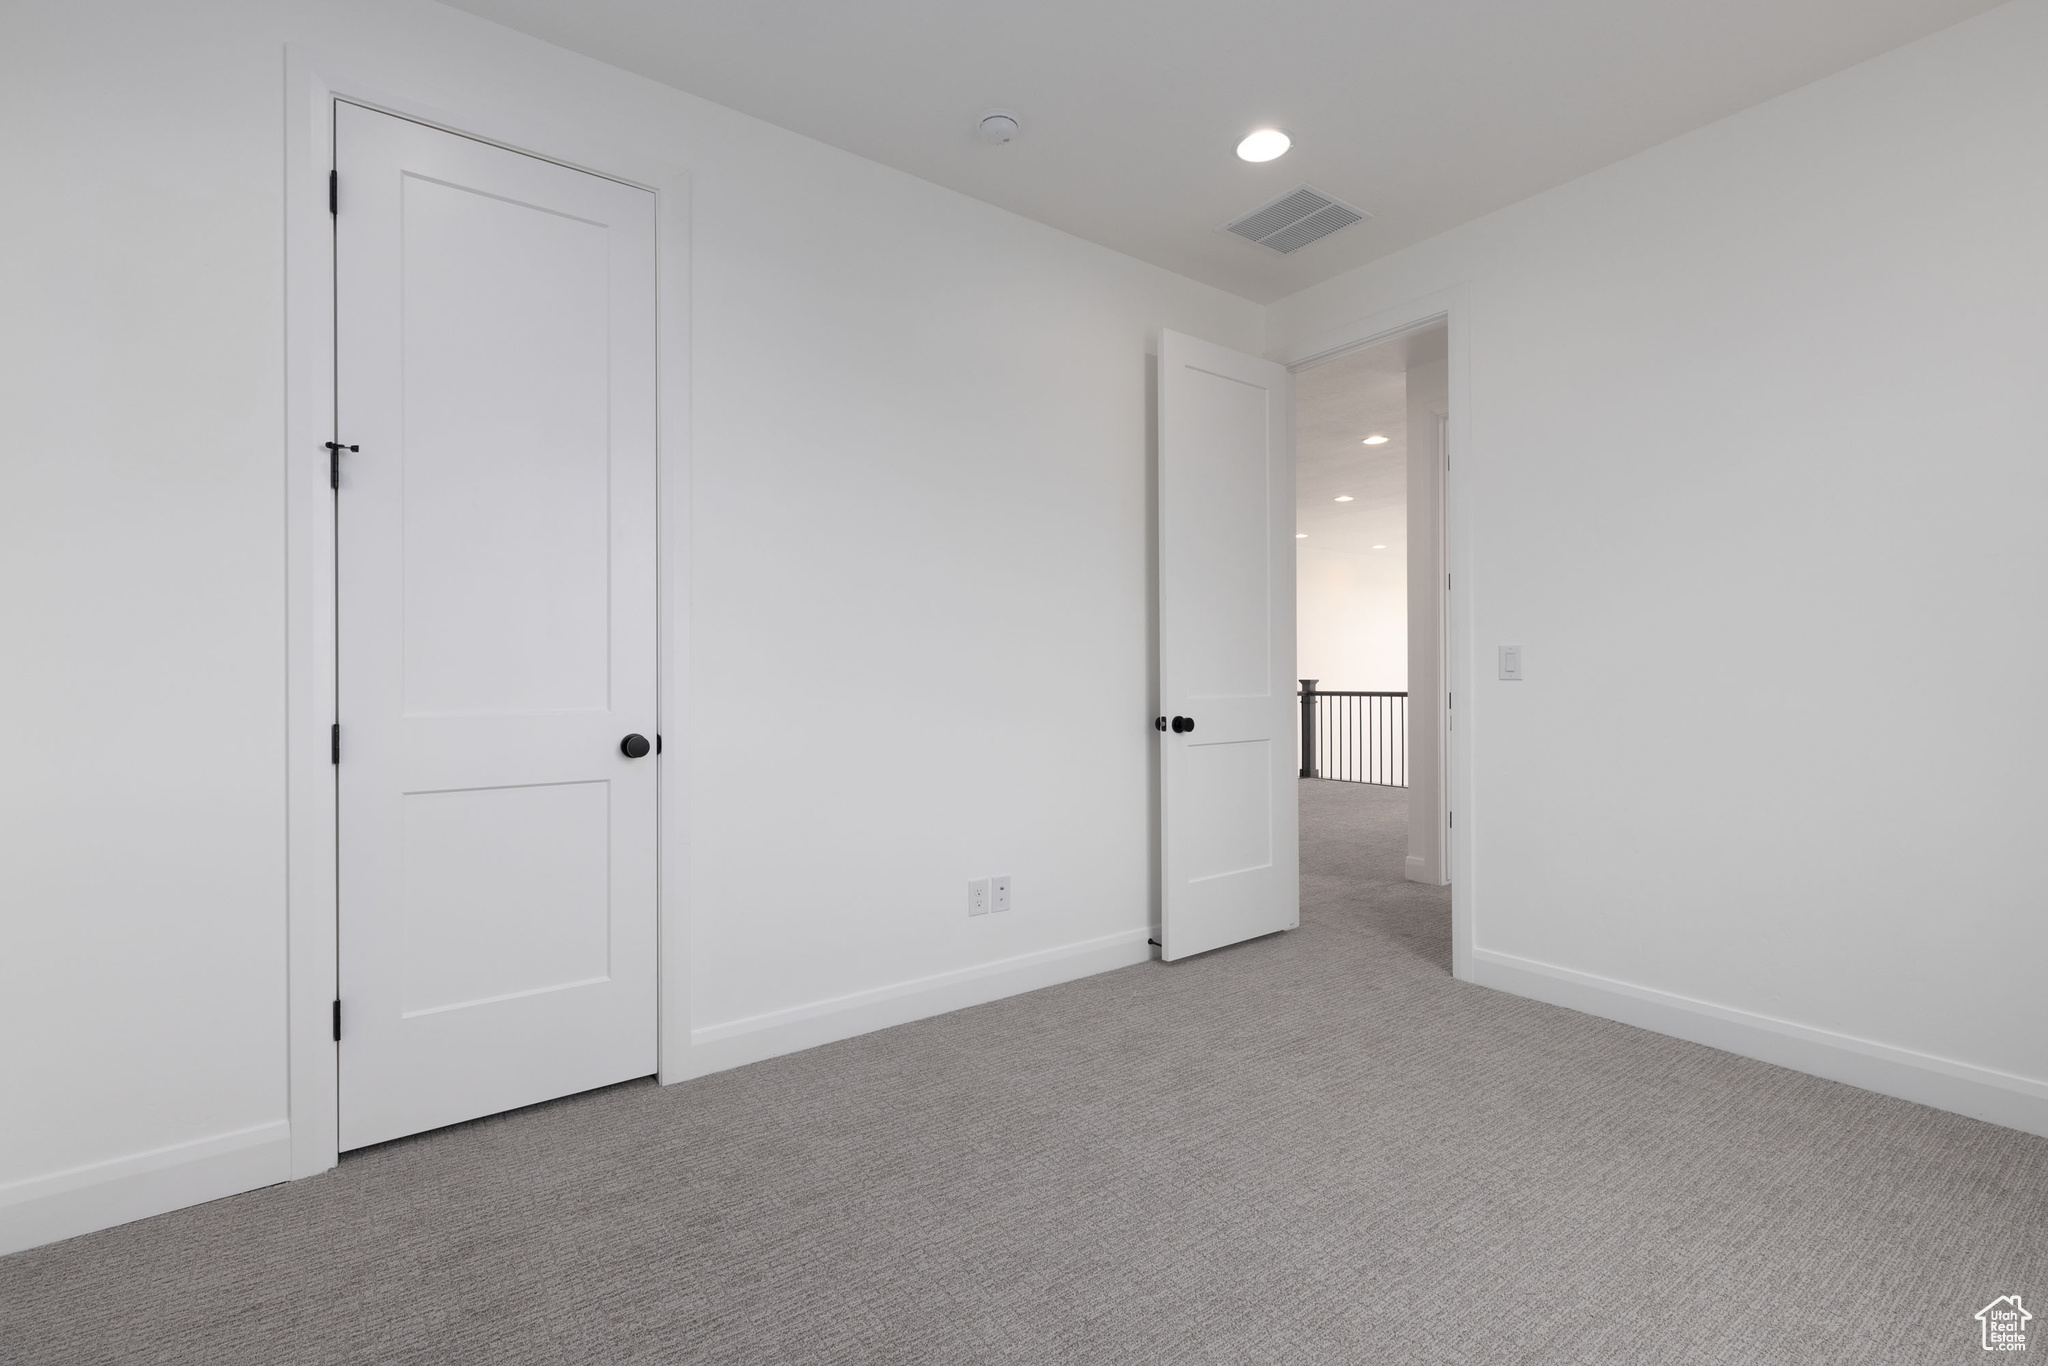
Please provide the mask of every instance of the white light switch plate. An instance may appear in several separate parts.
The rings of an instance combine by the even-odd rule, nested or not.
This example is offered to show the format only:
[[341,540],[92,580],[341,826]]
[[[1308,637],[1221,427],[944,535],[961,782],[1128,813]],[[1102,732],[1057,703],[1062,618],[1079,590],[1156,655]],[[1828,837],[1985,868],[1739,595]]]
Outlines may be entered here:
[[1498,659],[1499,663],[1498,676],[1501,681],[1520,681],[1522,677],[1522,647],[1518,645],[1500,645],[1498,649]]

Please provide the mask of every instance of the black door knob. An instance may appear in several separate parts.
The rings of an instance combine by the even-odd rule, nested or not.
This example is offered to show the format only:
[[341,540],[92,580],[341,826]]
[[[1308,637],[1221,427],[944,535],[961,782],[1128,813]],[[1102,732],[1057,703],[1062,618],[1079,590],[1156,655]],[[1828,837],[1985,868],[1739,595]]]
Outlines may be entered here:
[[1192,718],[1181,716],[1175,716],[1171,723],[1171,728],[1174,733],[1189,733],[1195,729],[1195,723]]
[[1155,718],[1155,728],[1160,731],[1166,731],[1168,727],[1168,719],[1163,716]]
[[624,737],[620,744],[620,751],[626,757],[633,759],[644,757],[649,753],[652,747],[646,737],[634,732]]

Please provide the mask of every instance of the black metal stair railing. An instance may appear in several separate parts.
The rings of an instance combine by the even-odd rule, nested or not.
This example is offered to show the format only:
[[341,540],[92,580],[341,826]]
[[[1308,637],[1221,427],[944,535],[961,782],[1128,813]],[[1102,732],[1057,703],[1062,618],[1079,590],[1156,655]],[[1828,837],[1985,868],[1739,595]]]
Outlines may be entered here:
[[1300,709],[1301,777],[1407,787],[1407,692],[1321,690],[1314,679],[1303,679],[1298,694]]

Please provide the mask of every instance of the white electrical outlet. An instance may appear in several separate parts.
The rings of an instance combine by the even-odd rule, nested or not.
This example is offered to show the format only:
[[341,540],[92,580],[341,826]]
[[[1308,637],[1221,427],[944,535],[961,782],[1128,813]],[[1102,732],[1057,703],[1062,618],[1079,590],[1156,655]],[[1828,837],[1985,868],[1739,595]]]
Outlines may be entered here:
[[1011,875],[999,875],[991,878],[991,910],[995,912],[1007,912],[1011,907]]
[[990,908],[991,891],[989,878],[971,880],[968,885],[968,914],[973,917],[987,914]]

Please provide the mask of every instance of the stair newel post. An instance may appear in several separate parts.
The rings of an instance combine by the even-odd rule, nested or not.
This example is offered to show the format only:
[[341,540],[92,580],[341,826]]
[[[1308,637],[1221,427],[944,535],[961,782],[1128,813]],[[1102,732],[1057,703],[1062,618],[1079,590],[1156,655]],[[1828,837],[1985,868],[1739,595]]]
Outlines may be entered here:
[[1315,698],[1317,679],[1301,679],[1300,697],[1301,701],[1301,757],[1300,778],[1313,778],[1318,776],[1316,769],[1317,731]]

